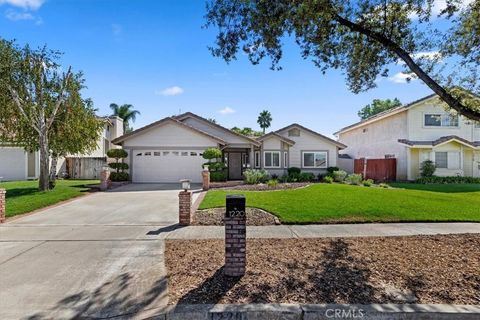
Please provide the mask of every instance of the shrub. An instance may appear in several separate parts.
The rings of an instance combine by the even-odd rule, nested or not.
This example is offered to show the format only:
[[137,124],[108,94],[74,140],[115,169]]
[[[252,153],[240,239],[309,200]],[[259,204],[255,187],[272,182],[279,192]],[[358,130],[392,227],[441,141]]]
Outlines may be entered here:
[[371,179],[365,179],[367,180],[363,180],[362,183],[365,187],[371,187],[374,183],[375,182]]
[[344,182],[345,179],[348,173],[342,170],[337,170],[339,171],[335,171],[332,173],[334,181],[337,182]]
[[306,172],[302,172],[298,177],[298,181],[301,182],[310,182],[315,180],[315,175],[312,173]]
[[328,166],[327,171],[331,176],[333,173],[333,172],[338,171],[340,171],[339,167],[329,167]]
[[265,182],[268,180],[269,174],[266,170],[246,169],[243,174],[245,183],[250,184],[256,184]]
[[317,180],[319,181],[323,181],[323,178],[328,175],[321,173],[320,172],[317,176]]
[[118,160],[119,159],[126,158],[128,155],[127,151],[126,151],[123,149],[111,149],[107,151],[107,155],[109,158],[113,158]]
[[[345,182],[352,185],[360,185],[362,181],[362,175],[360,174],[350,174],[345,178]],[[340,171],[335,171],[338,172]]]
[[112,172],[110,175],[110,180],[113,181],[125,181],[129,180],[129,174],[125,172]]
[[388,184],[384,183],[380,183],[378,186],[381,188],[390,188],[390,186]]
[[220,171],[224,171],[226,168],[226,164],[222,162],[212,162],[210,163],[206,163],[203,165],[208,165],[208,168],[210,172]]
[[450,176],[442,177],[436,176],[433,176],[429,177],[422,177],[416,180],[416,183],[425,184],[480,184],[480,178],[471,177],[465,176]]
[[332,183],[334,181],[333,177],[329,176],[324,176],[323,178],[323,182],[328,183]]
[[110,168],[118,170],[117,171],[117,173],[120,169],[123,173],[124,170],[128,170],[129,169],[129,165],[125,163],[121,162],[117,162],[115,163],[110,163],[109,166]]
[[267,183],[268,187],[271,187],[272,188],[277,186],[278,184],[278,180],[276,179],[270,179]]
[[276,174],[272,174],[271,177],[271,179],[276,180],[278,180],[278,175]]
[[207,160],[217,159],[222,157],[222,152],[220,149],[216,148],[207,148],[203,153],[203,158]]
[[215,182],[222,182],[227,180],[227,176],[225,171],[212,171],[214,172],[210,172],[210,181]]
[[280,183],[284,183],[289,182],[289,178],[288,175],[284,175],[282,176],[278,179]]
[[426,160],[421,163],[420,171],[422,177],[432,177],[434,174],[436,170],[436,168],[434,162],[430,160]]
[[301,171],[301,169],[297,167],[291,167],[287,169],[289,177],[291,175],[300,175]]

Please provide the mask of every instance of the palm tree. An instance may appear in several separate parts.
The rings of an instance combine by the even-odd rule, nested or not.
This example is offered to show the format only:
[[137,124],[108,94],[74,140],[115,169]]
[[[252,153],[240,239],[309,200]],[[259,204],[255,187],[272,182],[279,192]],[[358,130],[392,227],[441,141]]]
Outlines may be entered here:
[[118,104],[112,103],[111,102],[110,107],[113,111],[113,115],[120,117],[123,121],[124,133],[128,132],[132,130],[129,125],[130,121],[135,122],[137,114],[138,116],[141,113],[137,110],[133,110],[133,105],[129,104],[124,104],[119,106]]
[[258,118],[257,122],[259,125],[263,130],[263,134],[265,134],[265,130],[271,126],[272,117],[270,112],[266,110],[263,110],[260,114]]

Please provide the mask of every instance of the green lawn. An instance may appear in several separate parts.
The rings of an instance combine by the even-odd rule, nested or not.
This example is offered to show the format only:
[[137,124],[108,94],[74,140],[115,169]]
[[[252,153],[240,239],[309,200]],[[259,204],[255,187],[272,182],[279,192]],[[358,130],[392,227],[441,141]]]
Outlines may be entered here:
[[58,203],[59,202],[85,194],[89,189],[88,185],[99,184],[99,180],[58,180],[56,186],[52,191],[46,192],[38,192],[38,181],[16,181],[0,183],[0,188],[3,188],[7,190],[6,197],[6,216],[9,217],[33,211],[34,210]]
[[247,199],[247,206],[261,208],[278,216],[283,223],[369,222],[420,221],[471,221],[480,222],[480,185],[424,185],[395,183],[391,189],[373,188],[336,184],[316,184],[302,189],[266,192],[209,191],[199,209],[224,206],[226,194],[244,194]]

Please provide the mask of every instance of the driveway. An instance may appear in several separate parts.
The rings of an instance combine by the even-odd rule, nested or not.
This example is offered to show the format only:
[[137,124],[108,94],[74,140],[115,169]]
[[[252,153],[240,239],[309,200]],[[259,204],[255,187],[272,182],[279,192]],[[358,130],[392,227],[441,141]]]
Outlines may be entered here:
[[38,319],[90,317],[101,318],[129,314],[129,317],[143,310],[161,307],[167,303],[164,257],[164,236],[178,221],[178,185],[157,184],[153,185],[132,184],[104,193],[96,193],[44,211],[12,221],[0,226],[0,319],[14,319],[25,318]]

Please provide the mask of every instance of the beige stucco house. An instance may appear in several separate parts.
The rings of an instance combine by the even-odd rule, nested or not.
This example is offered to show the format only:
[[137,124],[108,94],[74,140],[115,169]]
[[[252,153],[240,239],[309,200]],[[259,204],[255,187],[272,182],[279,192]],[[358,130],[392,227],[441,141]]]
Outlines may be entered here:
[[397,158],[397,180],[414,180],[420,176],[420,164],[427,159],[435,162],[437,168],[435,174],[439,176],[467,176],[480,177],[480,124],[449,112],[442,105],[437,95],[430,95],[417,101],[387,111],[346,127],[335,133],[339,141],[348,146],[340,153],[347,154],[354,159],[367,158]]
[[[20,180],[37,179],[39,175],[39,152],[27,152],[23,147],[0,145],[0,181]],[[123,134],[123,120],[116,116],[107,117],[100,118],[104,123],[104,128],[97,142],[97,148],[89,154],[84,154],[70,155],[74,158],[85,159],[99,159],[98,164],[99,168],[91,168],[89,176],[83,176],[80,178],[92,178],[96,177],[93,171],[101,171],[101,163],[106,163],[106,152],[110,149],[116,147],[110,142]],[[66,169],[66,159],[62,158],[58,161],[57,172],[60,176]]]
[[289,167],[298,167],[307,172],[319,173],[325,171],[328,166],[337,166],[338,150],[345,148],[343,144],[333,140],[298,124],[294,124],[258,138],[254,138],[241,135],[197,115],[188,112],[177,116],[168,117],[127,134],[114,140],[113,143],[120,145],[129,153],[130,176],[133,182],[177,182],[181,179],[189,179],[193,182],[202,182],[201,172],[202,166],[206,161],[202,156],[203,151],[210,147],[217,147],[222,150],[225,163],[227,167],[228,179],[233,180],[242,179],[243,171],[248,168],[266,169],[272,174],[283,175]]

